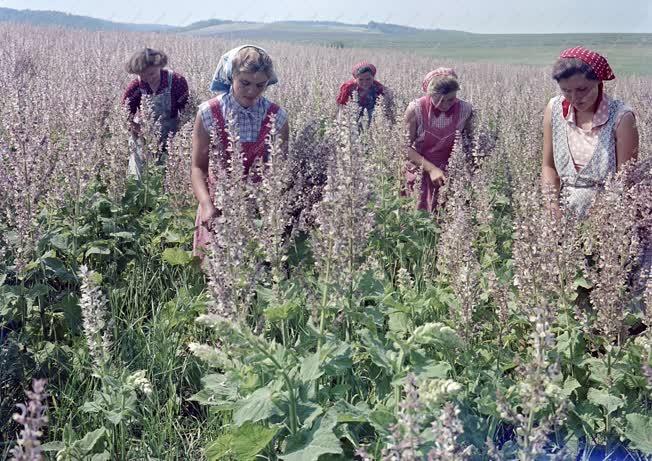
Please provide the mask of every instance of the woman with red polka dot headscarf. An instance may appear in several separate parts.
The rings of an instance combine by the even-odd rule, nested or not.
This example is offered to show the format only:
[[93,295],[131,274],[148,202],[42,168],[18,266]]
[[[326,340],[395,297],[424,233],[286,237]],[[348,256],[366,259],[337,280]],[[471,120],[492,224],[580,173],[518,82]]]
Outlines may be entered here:
[[582,47],[575,47],[563,51],[553,67],[552,77],[556,80],[562,94],[551,99],[544,112],[544,136],[542,174],[542,182],[545,189],[555,194],[557,198],[552,201],[555,215],[559,215],[562,209],[582,218],[587,214],[594,198],[609,176],[617,171],[627,162],[638,157],[638,132],[633,111],[623,102],[608,97],[604,90],[604,82],[615,78],[607,60],[600,54]]

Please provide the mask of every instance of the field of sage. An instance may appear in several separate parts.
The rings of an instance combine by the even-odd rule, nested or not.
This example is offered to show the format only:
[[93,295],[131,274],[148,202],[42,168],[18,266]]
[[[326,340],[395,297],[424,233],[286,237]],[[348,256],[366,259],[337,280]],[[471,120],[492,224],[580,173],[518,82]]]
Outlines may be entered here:
[[[639,163],[609,182],[587,221],[550,220],[540,188],[543,107],[557,89],[544,68],[447,62],[417,54],[263,43],[274,59],[280,83],[269,88],[266,96],[288,109],[291,127],[289,154],[283,156],[273,135],[270,158],[259,184],[243,181],[236,160],[231,171],[220,171],[214,198],[223,212],[215,223],[210,255],[202,268],[191,252],[196,204],[189,183],[192,124],[198,103],[211,97],[208,86],[219,56],[237,43],[205,38],[92,32],[0,25],[0,456],[11,459],[104,460],[436,460],[649,459],[652,455],[652,328],[652,287],[642,285],[636,258],[652,229],[651,80],[628,76],[608,83],[607,92],[628,102],[636,112],[642,145]],[[439,213],[431,215],[415,210],[415,197],[402,193],[405,137],[401,116],[409,101],[420,96],[422,76],[439,65],[453,65],[460,76],[461,96],[475,108],[474,136],[455,148]],[[187,76],[192,96],[180,130],[169,142],[167,168],[150,165],[140,184],[126,178],[129,134],[120,96],[130,77],[124,71],[124,60],[143,45],[166,51],[171,68]],[[350,112],[336,123],[334,101],[339,83],[348,78],[350,66],[364,58],[378,66],[378,79],[393,90],[399,122],[393,123],[378,112],[371,127],[360,134]],[[156,152],[156,125],[146,118],[143,134],[151,152]]]

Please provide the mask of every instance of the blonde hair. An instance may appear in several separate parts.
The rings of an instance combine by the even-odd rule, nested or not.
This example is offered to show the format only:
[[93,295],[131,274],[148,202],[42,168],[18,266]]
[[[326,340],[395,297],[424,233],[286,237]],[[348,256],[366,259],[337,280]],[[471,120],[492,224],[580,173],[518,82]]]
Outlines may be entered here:
[[437,94],[440,95],[447,94],[454,91],[458,91],[460,87],[457,78],[453,76],[448,75],[446,76],[436,77],[432,79],[429,83],[428,88],[428,94],[433,95]]
[[125,66],[126,71],[131,74],[140,74],[146,69],[151,66],[156,66],[165,67],[168,62],[168,57],[164,52],[149,48],[145,48],[136,52],[130,57]]
[[233,76],[235,76],[241,73],[250,73],[263,72],[271,79],[275,74],[271,57],[263,50],[259,48],[251,46],[247,46],[238,51],[232,62]]

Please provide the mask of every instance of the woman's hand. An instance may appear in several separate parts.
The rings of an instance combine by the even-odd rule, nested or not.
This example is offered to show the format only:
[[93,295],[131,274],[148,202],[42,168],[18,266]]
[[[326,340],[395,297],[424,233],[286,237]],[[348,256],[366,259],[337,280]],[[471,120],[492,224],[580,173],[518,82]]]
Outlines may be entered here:
[[446,178],[445,174],[441,169],[437,167],[432,167],[429,172],[429,176],[434,185],[438,186],[442,186],[446,180]]
[[217,210],[213,204],[210,200],[200,203],[199,212],[200,218],[200,222],[204,225],[209,224],[218,214]]
[[129,132],[133,135],[131,136],[136,137],[136,138],[140,136],[140,126],[139,122],[134,120],[130,120],[129,123]]

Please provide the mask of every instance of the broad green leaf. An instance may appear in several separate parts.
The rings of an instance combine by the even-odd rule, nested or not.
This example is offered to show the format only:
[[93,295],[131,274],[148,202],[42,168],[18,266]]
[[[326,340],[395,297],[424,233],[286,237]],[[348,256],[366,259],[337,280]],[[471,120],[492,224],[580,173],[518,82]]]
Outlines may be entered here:
[[370,410],[364,403],[364,406],[355,406],[343,400],[339,400],[333,407],[333,411],[336,411],[338,423],[364,423],[369,421]]
[[220,406],[223,410],[226,403],[232,407],[234,405],[238,395],[237,388],[227,376],[222,374],[211,374],[202,378],[203,389],[189,398],[189,400],[193,400],[205,405],[213,405]]
[[620,398],[616,396],[610,394],[606,391],[593,388],[591,388],[588,393],[588,400],[593,403],[606,409],[608,415],[619,408],[624,405],[624,401]]
[[574,378],[572,377],[568,377],[564,382],[562,389],[562,391],[563,395],[567,398],[569,398],[574,391],[579,388],[581,388],[581,384]]
[[320,456],[324,454],[342,454],[342,449],[339,440],[333,431],[338,422],[334,411],[329,411],[327,414],[315,421],[310,431],[302,430],[289,438],[285,454],[278,457],[286,461],[317,461]]
[[316,352],[303,358],[300,369],[300,378],[303,382],[308,383],[313,382],[322,376],[324,372],[321,366],[320,353]]
[[422,379],[424,378],[428,378],[435,379],[433,378],[443,379],[448,377],[448,375],[452,368],[449,362],[439,361],[437,362],[431,362],[424,366],[414,370],[418,377]]
[[64,442],[62,441],[52,441],[41,445],[41,449],[46,452],[57,451],[63,450],[66,446]]
[[225,432],[205,448],[205,454],[208,461],[213,461],[235,459],[235,455],[233,451],[233,441],[234,435],[230,432]]
[[192,259],[190,252],[177,247],[178,248],[168,248],[163,251],[162,259],[170,265],[173,266],[183,266],[189,264]]
[[348,343],[331,339],[330,339],[322,346],[320,359],[325,374],[329,376],[340,376],[349,372],[353,364],[351,354],[351,347]]
[[237,403],[233,418],[234,423],[238,426],[242,426],[245,422],[255,422],[265,420],[273,416],[278,414],[278,407],[273,403],[272,390],[269,386],[258,389],[246,398]]
[[114,232],[109,234],[110,236],[127,240],[133,240],[135,236],[136,235],[132,232],[120,231],[122,232]]
[[258,424],[246,423],[242,426],[234,429],[222,435],[214,442],[209,445],[206,449],[206,456],[209,461],[216,461],[230,458],[244,461],[255,460],[257,455],[270,443],[278,431],[278,427],[268,427]]
[[50,244],[56,248],[65,251],[69,250],[68,249],[68,240],[66,236],[61,234],[55,234],[50,237]]
[[[296,300],[292,299],[282,304],[277,304],[273,303],[268,306],[264,311],[265,316],[268,322],[273,322],[287,320],[291,319],[295,317],[299,310],[299,306]],[[260,294],[260,289],[256,291]]]
[[90,255],[95,254],[106,255],[110,254],[110,250],[106,247],[92,246],[86,251],[85,256],[87,257]]
[[83,453],[88,454],[94,451],[99,444],[103,441],[106,434],[106,428],[101,428],[94,431],[88,433],[81,439],[75,442],[76,447],[80,449]]
[[393,332],[402,333],[406,332],[408,329],[408,316],[406,313],[399,311],[394,311],[389,314],[388,325],[389,330]]
[[375,430],[380,434],[385,435],[389,433],[389,429],[396,421],[394,413],[387,408],[381,406],[377,406],[370,414],[370,421]]
[[649,455],[652,455],[652,417],[642,415],[635,413],[626,415],[627,425],[624,434],[631,442],[631,447],[641,451]]
[[577,277],[573,282],[573,288],[577,288],[580,287],[584,288],[589,289],[593,287],[593,284],[585,279],[584,277]]
[[391,371],[393,367],[391,361],[387,355],[387,351],[383,346],[379,339],[375,336],[368,330],[364,330],[361,334],[361,339],[369,354],[373,363],[382,368]]

